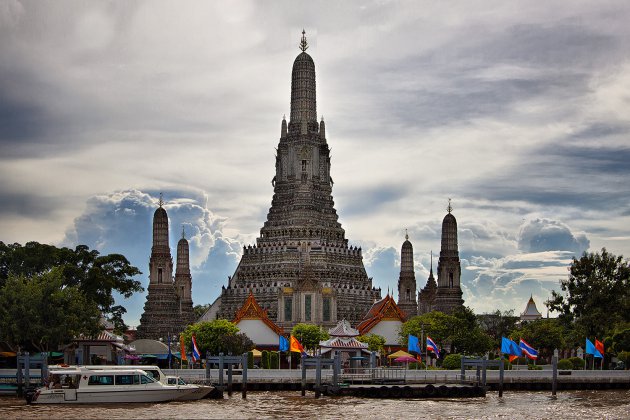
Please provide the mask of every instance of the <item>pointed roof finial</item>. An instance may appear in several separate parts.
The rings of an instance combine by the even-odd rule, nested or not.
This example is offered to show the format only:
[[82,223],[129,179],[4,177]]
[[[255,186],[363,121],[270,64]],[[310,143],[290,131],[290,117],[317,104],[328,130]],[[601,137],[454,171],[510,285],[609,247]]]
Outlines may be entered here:
[[305,30],[303,28],[301,41],[299,45],[299,46],[303,53],[304,52],[305,52],[308,47],[308,44],[306,40],[305,34]]
[[432,249],[431,252],[431,256],[430,267],[430,271],[432,274],[432,260],[433,256],[432,253]]
[[283,121],[286,121],[286,114],[283,114]]
[[409,230],[405,229],[405,239],[408,240],[409,238],[408,231]]
[[163,207],[164,202],[163,198],[163,194],[164,193],[160,192],[159,202],[159,206],[160,208]]
[[186,239],[185,236],[185,228],[183,223],[182,225],[182,239]]
[[448,205],[447,210],[449,214],[450,212],[451,214],[452,210],[451,198],[448,198]]

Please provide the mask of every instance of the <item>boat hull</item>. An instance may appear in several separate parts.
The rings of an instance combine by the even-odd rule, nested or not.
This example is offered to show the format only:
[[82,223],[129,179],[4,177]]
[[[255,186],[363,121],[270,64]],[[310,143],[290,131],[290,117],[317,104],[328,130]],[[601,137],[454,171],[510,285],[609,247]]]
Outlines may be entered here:
[[95,404],[118,403],[134,403],[163,402],[177,400],[185,400],[188,395],[196,392],[198,390],[187,388],[169,388],[165,389],[142,389],[110,390],[99,390],[89,391],[65,389],[59,390],[49,390],[45,389],[37,391],[31,403],[34,404]]

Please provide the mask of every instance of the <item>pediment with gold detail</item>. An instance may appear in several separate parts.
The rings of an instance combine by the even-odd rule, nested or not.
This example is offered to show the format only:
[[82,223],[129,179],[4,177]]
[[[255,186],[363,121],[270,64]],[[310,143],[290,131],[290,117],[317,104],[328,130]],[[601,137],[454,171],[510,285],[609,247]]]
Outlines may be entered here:
[[358,326],[356,327],[362,335],[365,334],[381,321],[396,321],[405,322],[406,318],[405,314],[400,309],[393,298],[393,297],[388,294],[385,298],[375,303]]
[[283,329],[275,324],[268,316],[266,310],[260,307],[255,298],[251,290],[248,297],[241,308],[236,312],[236,316],[232,322],[236,324],[243,320],[259,320],[261,321],[279,335],[284,333]]

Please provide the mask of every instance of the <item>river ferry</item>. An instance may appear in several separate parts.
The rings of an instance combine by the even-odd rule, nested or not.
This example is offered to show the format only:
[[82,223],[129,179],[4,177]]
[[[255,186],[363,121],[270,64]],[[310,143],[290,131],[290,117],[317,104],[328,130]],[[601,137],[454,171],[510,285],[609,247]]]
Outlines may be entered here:
[[[214,386],[192,384],[186,383],[183,378],[176,376],[167,376],[157,365],[139,365],[135,366],[123,365],[84,365],[80,367],[92,370],[98,371],[106,369],[112,370],[141,369],[158,381],[167,386],[176,386],[193,389],[194,392],[182,396],[177,400],[197,400],[205,398],[214,390]],[[72,369],[67,365],[52,365],[48,368],[55,370]]]
[[198,392],[197,388],[184,385],[166,385],[155,379],[145,371],[137,368],[116,369],[105,369],[97,370],[80,366],[70,367],[50,368],[49,385],[27,393],[27,402],[34,404],[83,404],[160,402],[187,399],[188,395]]

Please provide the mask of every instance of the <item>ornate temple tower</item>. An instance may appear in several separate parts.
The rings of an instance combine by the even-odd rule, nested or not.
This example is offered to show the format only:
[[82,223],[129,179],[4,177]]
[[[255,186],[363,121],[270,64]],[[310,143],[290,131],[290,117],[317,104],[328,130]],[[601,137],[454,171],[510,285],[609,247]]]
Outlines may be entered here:
[[437,287],[437,284],[433,274],[432,262],[433,258],[432,251],[431,253],[430,274],[428,278],[427,282],[424,288],[419,292],[418,297],[418,313],[419,315],[433,311],[435,308],[435,299]]
[[[164,203],[160,195],[159,206],[153,216],[153,243],[149,265],[149,281],[147,299],[137,332],[137,338],[166,339],[168,335],[175,335],[182,331],[192,318],[192,300],[189,300],[190,310],[183,310],[179,308],[187,307],[188,303],[181,302],[172,276],[173,264],[169,244],[168,215],[163,207]],[[187,245],[186,240],[186,267],[188,258]],[[188,282],[191,283],[189,271],[188,272]],[[190,286],[187,293],[190,298]]]
[[408,318],[417,315],[416,285],[413,260],[413,248],[408,235],[406,233],[404,242],[401,251],[401,268],[398,283],[398,306],[405,314]]
[[448,212],[443,220],[442,227],[441,250],[438,265],[438,284],[435,301],[435,309],[447,313],[451,313],[456,309],[463,306],[462,292],[460,284],[461,270],[458,250],[457,233],[457,222],[452,213],[452,208],[450,200],[447,208]]
[[192,278],[190,273],[189,254],[189,244],[185,237],[185,233],[182,227],[182,238],[179,240],[177,248],[177,260],[174,286],[179,299],[179,310],[181,317],[186,323],[186,324],[194,322],[194,318],[192,298]]
[[244,247],[241,262],[217,301],[220,306],[216,316],[231,320],[251,291],[262,308],[267,310],[270,318],[281,327],[289,328],[300,322],[312,323],[331,327],[344,318],[353,323],[359,322],[375,300],[380,298],[380,290],[374,289],[363,265],[361,249],[349,246],[335,209],[332,194],[333,181],[330,175],[331,161],[323,121],[317,123],[315,65],[311,56],[305,52],[309,45],[303,31],[300,46],[301,52],[293,62],[291,92],[290,121],[283,118],[275,163],[275,175],[272,181],[274,192],[267,218],[254,245]]

